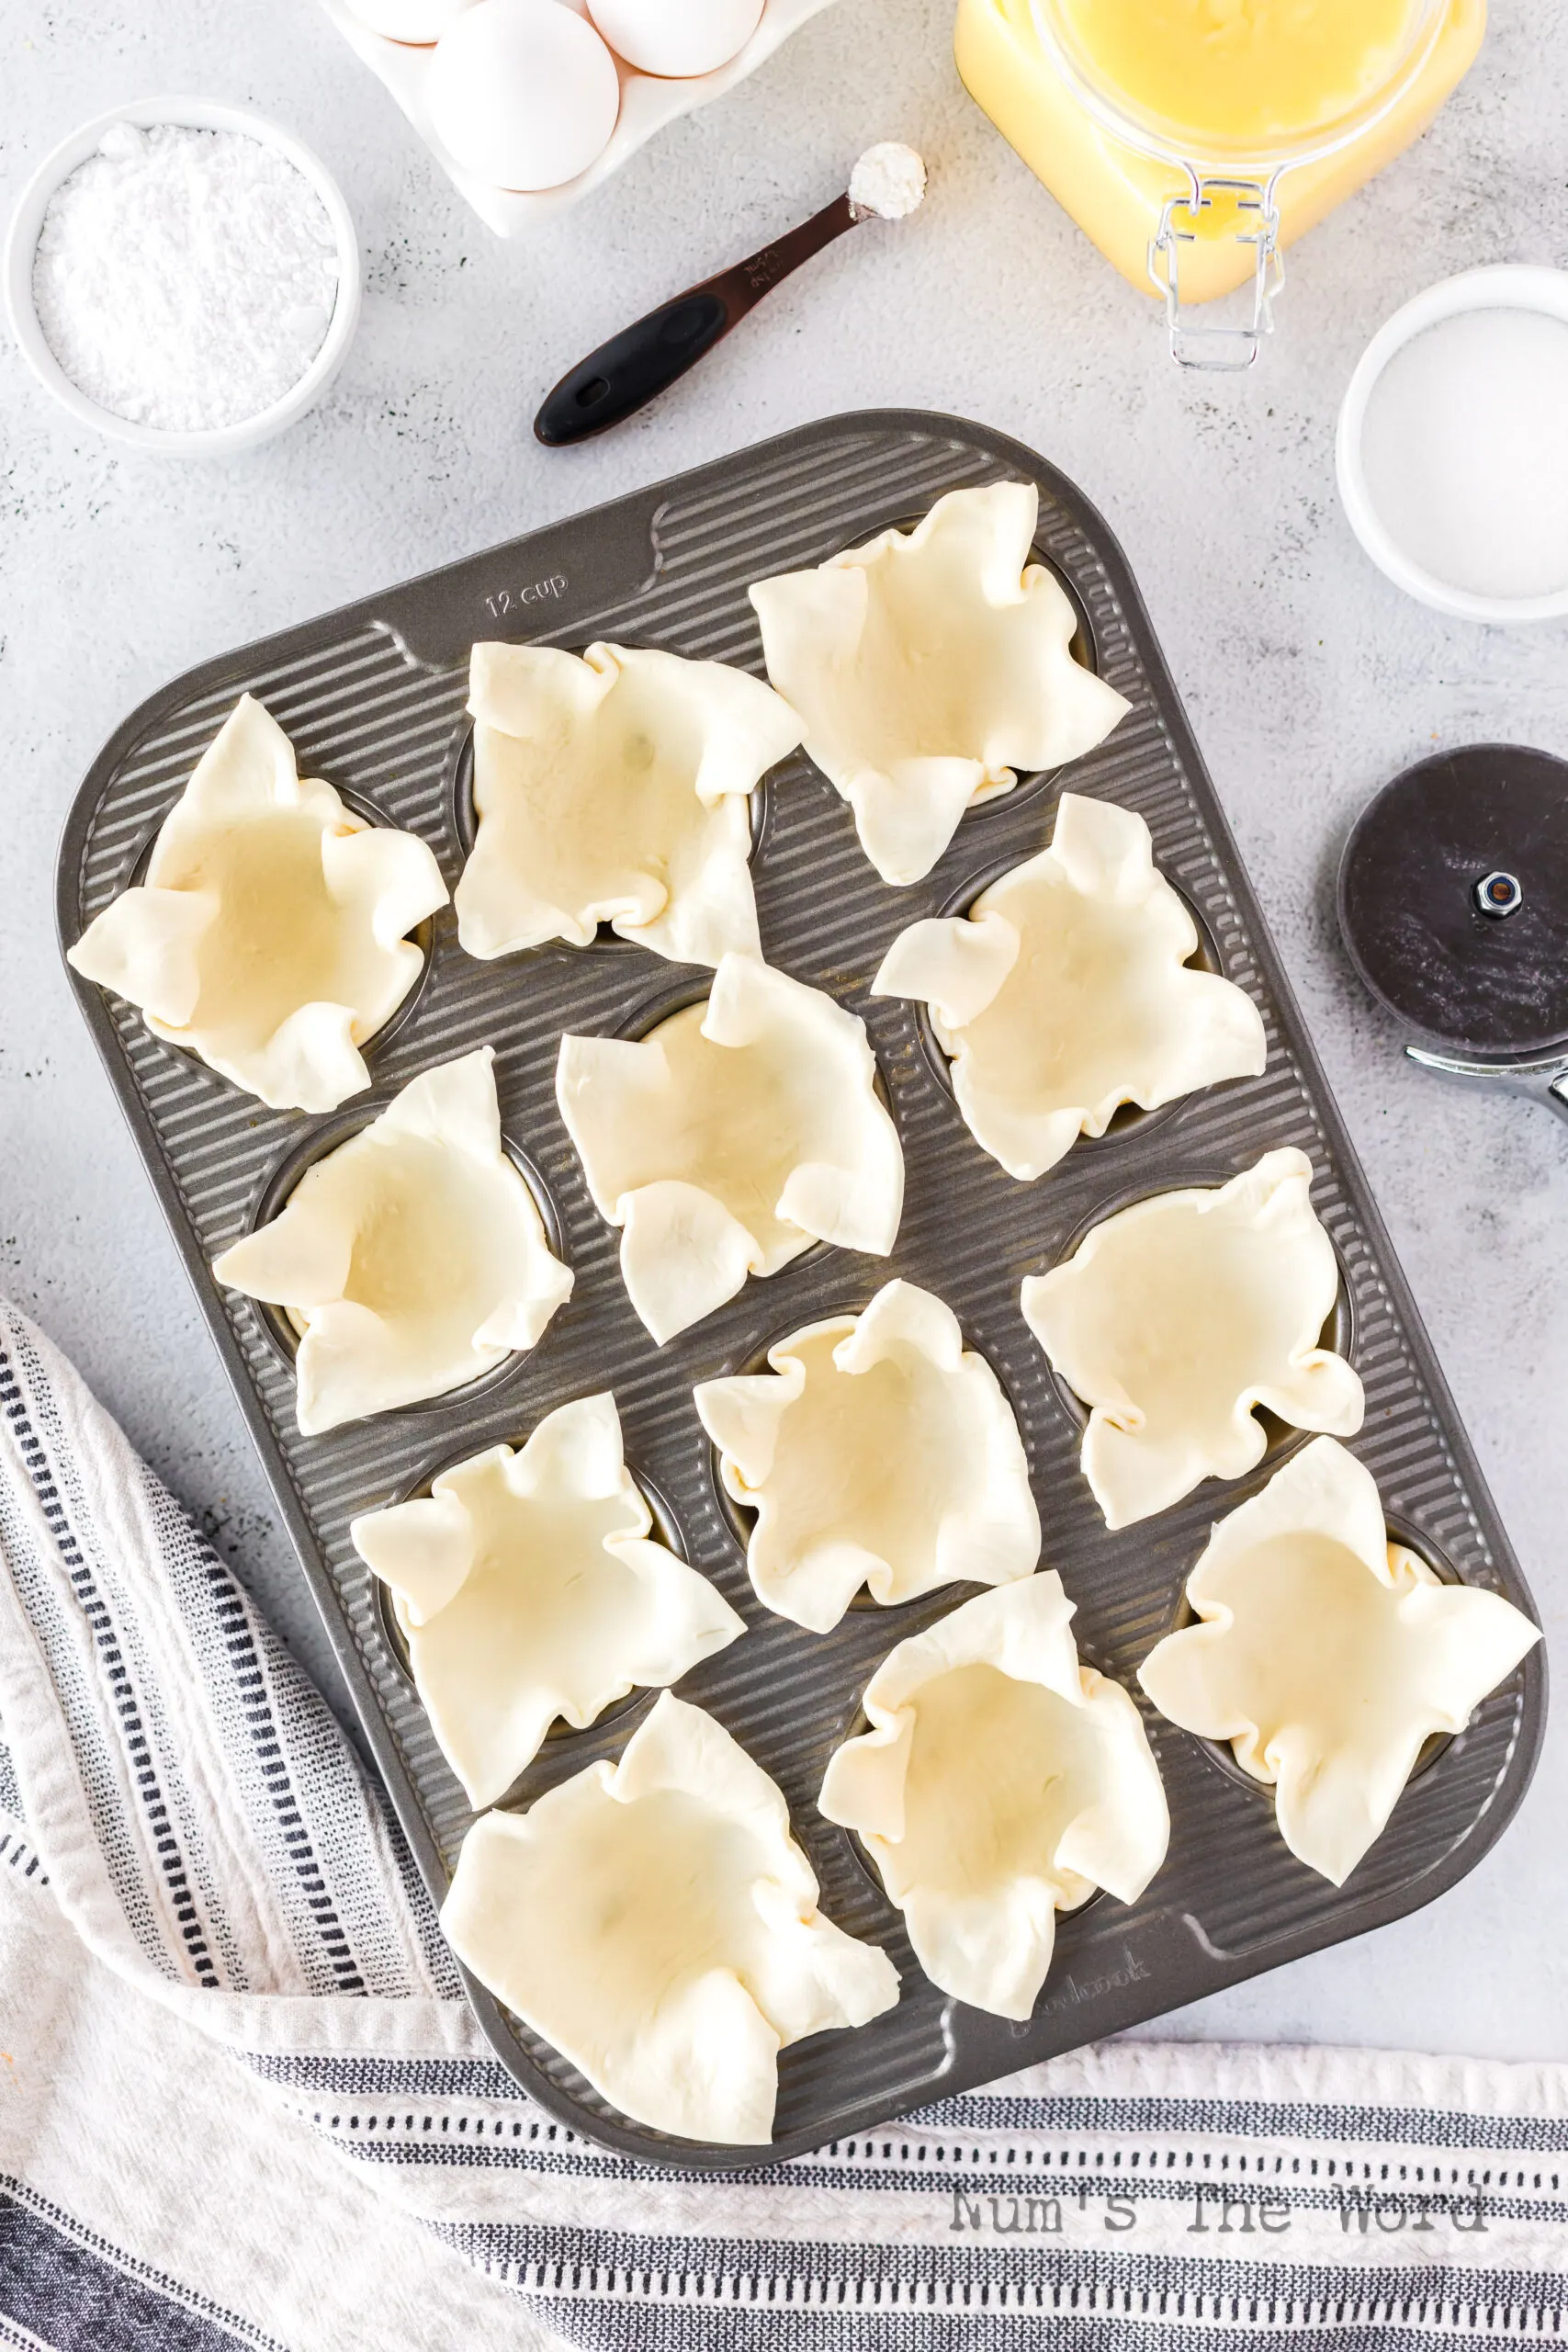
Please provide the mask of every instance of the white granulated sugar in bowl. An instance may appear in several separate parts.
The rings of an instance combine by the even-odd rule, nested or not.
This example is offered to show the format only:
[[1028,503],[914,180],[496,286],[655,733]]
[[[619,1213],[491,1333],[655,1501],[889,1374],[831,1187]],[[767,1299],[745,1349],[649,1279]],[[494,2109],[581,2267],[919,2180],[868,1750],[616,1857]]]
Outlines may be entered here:
[[1508,601],[1550,596],[1568,589],[1568,322],[1558,315],[1500,304],[1459,312],[1433,323],[1395,352],[1372,387],[1361,427],[1361,463],[1368,498],[1380,523],[1399,549],[1431,578],[1470,595]]
[[338,295],[337,241],[317,190],[287,158],[260,141],[237,132],[121,122],[106,131],[97,152],[63,180],[47,208],[33,260],[33,297],[39,327],[62,372],[87,398],[118,418],[175,433],[216,431],[251,420],[287,394],[306,372],[326,337]]

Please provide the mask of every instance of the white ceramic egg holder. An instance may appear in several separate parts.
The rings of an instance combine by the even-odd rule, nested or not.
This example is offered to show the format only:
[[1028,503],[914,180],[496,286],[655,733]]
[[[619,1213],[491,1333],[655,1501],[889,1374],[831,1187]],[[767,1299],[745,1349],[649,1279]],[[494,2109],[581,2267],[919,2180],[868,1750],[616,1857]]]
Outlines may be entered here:
[[[706,75],[667,80],[636,72],[617,57],[622,102],[616,126],[606,147],[582,174],[558,187],[536,193],[511,192],[487,183],[456,162],[434,133],[426,96],[434,50],[397,43],[374,32],[341,0],[321,0],[327,13],[353,49],[384,84],[461,194],[490,228],[502,237],[515,237],[586,196],[621,166],[651,136],[671,121],[717,98],[765,62],[795,30],[829,4],[829,0],[767,0],[758,29],[732,60]],[[585,0],[561,0],[586,17]]]

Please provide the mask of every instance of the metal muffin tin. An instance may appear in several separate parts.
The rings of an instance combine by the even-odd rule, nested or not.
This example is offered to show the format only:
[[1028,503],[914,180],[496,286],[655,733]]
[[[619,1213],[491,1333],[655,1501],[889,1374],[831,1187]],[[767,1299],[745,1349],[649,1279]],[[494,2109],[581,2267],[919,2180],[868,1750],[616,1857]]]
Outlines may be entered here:
[[[202,665],[147,701],[112,738],[80,788],[60,853],[59,927],[66,943],[120,889],[239,692],[262,697],[314,773],[428,840],[453,883],[464,854],[467,653],[474,639],[498,637],[581,649],[597,637],[761,668],[748,584],[914,520],[944,491],[1013,477],[1040,485],[1038,549],[1078,603],[1084,651],[1134,707],[1107,742],[1065,775],[1032,778],[966,817],[935,872],[913,889],[883,886],[857,843],[849,810],[802,756],[784,763],[762,786],[753,872],[768,957],[864,1017],[908,1161],[907,1207],[890,1261],[818,1247],[660,1350],[635,1317],[553,1099],[560,1033],[634,1034],[706,990],[708,978],[617,943],[544,947],[485,964],[460,954],[449,909],[434,919],[430,967],[406,1016],[367,1051],[375,1088],[327,1121],[267,1110],[148,1031],[133,1009],[78,981],[78,995],[175,1236],[406,1832],[438,1899],[471,1816],[410,1684],[347,1524],[469,1451],[524,1437],[549,1408],[608,1387],[665,1531],[744,1613],[749,1633],[682,1682],[781,1784],[834,1921],[891,1951],[904,1978],[899,2006],[861,2030],[819,2035],[782,2053],[775,2143],[759,2151],[682,2142],[629,2122],[477,1984],[469,1994],[495,2049],[525,2089],[576,2131],[631,2156],[727,2172],[795,2154],[1144,2019],[1414,1910],[1460,1880],[1498,1838],[1524,1793],[1543,1733],[1546,1673],[1540,1649],[1415,1778],[1386,1832],[1341,1891],[1296,1862],[1279,1838],[1269,1796],[1203,1744],[1145,1712],[1173,1815],[1169,1860],[1137,1905],[1101,1895],[1060,1923],[1055,1962],[1031,2020],[1016,2025],[961,2006],[928,1983],[856,1843],[814,1806],[828,1754],[857,1723],[862,1688],[886,1650],[968,1597],[961,1587],[889,1611],[859,1604],[824,1638],[769,1615],[750,1590],[740,1533],[690,1398],[694,1382],[757,1364],[768,1342],[908,1276],[947,1300],[1010,1395],[1028,1447],[1043,1530],[1043,1564],[1063,1573],[1084,1658],[1123,1681],[1182,1610],[1182,1585],[1216,1517],[1255,1494],[1303,1436],[1276,1426],[1258,1469],[1119,1534],[1107,1532],[1077,1465],[1083,1410],[1055,1380],[1018,1307],[1021,1279],[1055,1262],[1092,1222],[1145,1194],[1226,1178],[1281,1144],[1304,1149],[1343,1275],[1337,1329],[1367,1385],[1367,1424],[1353,1448],[1377,1476],[1392,1522],[1441,1571],[1532,1606],[1328,1091],[1125,563],[1104,523],[1070,483],[1028,449],[987,429],[926,413],[877,412],[824,421]],[[1160,867],[1192,906],[1213,961],[1260,1006],[1269,1036],[1267,1073],[1120,1119],[1034,1185],[1016,1183],[979,1149],[960,1119],[917,1007],[867,995],[892,936],[1043,846],[1061,783],[1135,809],[1149,822]],[[467,1391],[308,1440],[297,1432],[287,1337],[263,1308],[215,1283],[208,1261],[276,1201],[278,1171],[374,1114],[414,1073],[484,1042],[494,1046],[504,1130],[543,1191],[577,1287],[536,1349]],[[623,1744],[653,1700],[645,1692],[583,1734],[555,1734],[506,1801],[519,1805]]]

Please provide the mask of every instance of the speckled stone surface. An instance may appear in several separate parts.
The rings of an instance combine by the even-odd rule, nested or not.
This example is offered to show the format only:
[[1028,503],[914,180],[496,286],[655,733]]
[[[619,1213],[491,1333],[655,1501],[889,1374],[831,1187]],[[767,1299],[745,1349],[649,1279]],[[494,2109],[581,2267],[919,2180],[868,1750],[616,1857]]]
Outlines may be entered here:
[[[1084,485],[1126,546],[1324,1058],[1555,1645],[1567,1631],[1568,1129],[1524,1102],[1444,1087],[1407,1066],[1337,950],[1331,876],[1352,818],[1381,782],[1434,747],[1501,738],[1568,753],[1568,629],[1505,633],[1444,620],[1407,602],[1364,560],[1337,509],[1331,462],[1334,413],[1357,355],[1387,312],[1434,278],[1482,262],[1558,260],[1568,244],[1561,142],[1568,7],[1502,12],[1476,70],[1425,141],[1296,251],[1275,343],[1249,378],[1179,378],[1154,311],[1101,262],[962,94],[950,60],[948,0],[840,0],[735,95],[664,133],[604,189],[525,243],[500,244],[466,211],[385,96],[309,0],[11,0],[0,17],[0,208],[50,146],[103,105],[161,89],[254,106],[303,135],[340,177],[367,249],[366,316],[328,402],[274,446],[227,465],[144,459],[75,430],[0,345],[0,1285],[47,1325],[337,1698],[330,1659],[195,1306],[61,973],[51,927],[54,842],[80,774],[122,714],[169,675],[227,646],[812,417],[858,405],[924,405],[980,418],[1032,444]],[[1512,2056],[1568,2057],[1568,1889],[1559,1826],[1568,1761],[1565,1713],[1512,1833],[1439,1906],[1166,2020],[1169,2034],[1349,2042]],[[527,432],[540,392],[607,332],[826,201],[865,144],[906,138],[928,157],[931,195],[913,222],[859,231],[781,289],[675,394],[596,447],[546,454]]]

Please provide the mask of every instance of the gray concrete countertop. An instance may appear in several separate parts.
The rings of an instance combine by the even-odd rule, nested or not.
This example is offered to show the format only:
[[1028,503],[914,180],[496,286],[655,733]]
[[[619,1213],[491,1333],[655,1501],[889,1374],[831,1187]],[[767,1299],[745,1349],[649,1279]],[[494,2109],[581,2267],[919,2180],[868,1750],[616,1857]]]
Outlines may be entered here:
[[[1568,7],[1502,8],[1477,68],[1426,141],[1297,249],[1274,345],[1250,377],[1181,378],[1169,364],[1159,318],[1093,252],[961,91],[950,59],[950,0],[840,0],[734,95],[663,133],[593,198],[521,243],[500,243],[465,209],[384,94],[310,2],[8,0],[0,27],[0,209],[49,147],[102,106],[162,89],[251,105],[293,127],[340,176],[367,249],[366,315],[344,374],[324,405],[277,443],[230,464],[146,459],[75,429],[0,346],[0,1284],[54,1335],[340,1702],[325,1645],[192,1298],[63,978],[51,929],[54,843],[79,776],[119,718],[170,674],[240,641],[825,413],[886,403],[956,411],[1018,435],[1077,480],[1122,538],[1377,1195],[1555,1645],[1568,1634],[1568,1270],[1564,1129],[1523,1102],[1448,1089],[1407,1066],[1337,950],[1330,881],[1346,830],[1374,787],[1433,747],[1500,738],[1568,752],[1568,630],[1498,632],[1446,621],[1407,602],[1364,560],[1337,505],[1331,453],[1335,411],[1357,356],[1383,317],[1429,281],[1482,262],[1559,260],[1568,241],[1560,121],[1568,76]],[[1498,1849],[1440,1905],[1166,2020],[1166,2032],[1568,2059],[1568,1887],[1557,1815],[1568,1780],[1568,1713],[1561,1712],[1524,1812]],[[527,431],[540,392],[606,333],[825,202],[861,148],[884,136],[917,144],[931,166],[930,201],[911,223],[862,230],[795,278],[654,412],[579,453],[542,452]]]

